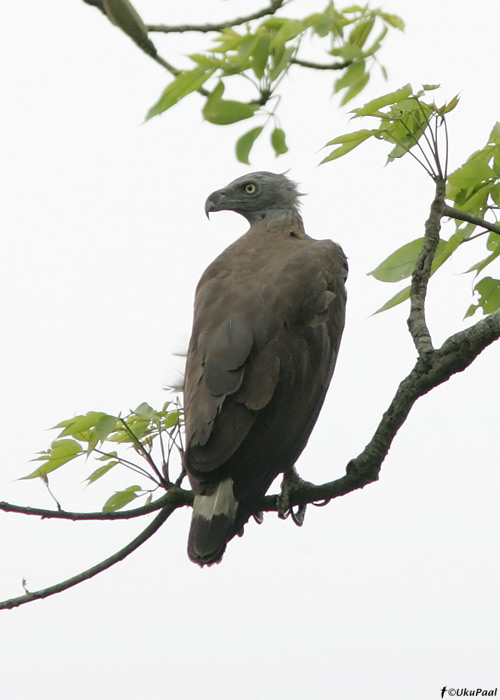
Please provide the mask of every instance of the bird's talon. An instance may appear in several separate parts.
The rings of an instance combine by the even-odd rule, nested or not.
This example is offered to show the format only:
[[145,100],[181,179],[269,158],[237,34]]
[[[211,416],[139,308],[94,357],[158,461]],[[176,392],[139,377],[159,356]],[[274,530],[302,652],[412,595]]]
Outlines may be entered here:
[[306,508],[305,504],[298,507],[295,512],[292,508],[290,511],[293,521],[298,527],[302,527],[305,518]]

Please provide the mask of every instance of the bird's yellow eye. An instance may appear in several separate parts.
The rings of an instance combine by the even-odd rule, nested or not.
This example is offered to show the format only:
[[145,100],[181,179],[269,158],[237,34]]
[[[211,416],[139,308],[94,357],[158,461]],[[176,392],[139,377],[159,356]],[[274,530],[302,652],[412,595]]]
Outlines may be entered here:
[[244,188],[245,192],[248,194],[253,194],[256,192],[257,188],[256,184],[252,183],[247,183]]

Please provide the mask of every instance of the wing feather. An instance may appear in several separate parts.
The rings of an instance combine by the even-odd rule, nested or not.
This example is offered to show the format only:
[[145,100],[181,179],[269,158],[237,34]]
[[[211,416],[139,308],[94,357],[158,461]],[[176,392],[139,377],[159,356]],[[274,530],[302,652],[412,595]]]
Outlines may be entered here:
[[[265,436],[281,432],[290,430],[291,436],[280,435],[284,458],[289,460],[292,452],[301,452],[319,412],[332,374],[342,330],[345,299],[344,284],[346,273],[345,258],[340,248],[330,241],[319,241],[290,239],[290,245],[268,246],[260,260],[246,259],[241,252],[245,236],[221,255],[203,275],[197,291],[193,334],[188,356],[186,379],[186,400],[187,452],[191,472],[207,475],[220,469],[228,473],[237,466],[243,442],[247,451],[257,450],[254,460],[262,459],[259,454],[270,445],[258,449],[258,426],[262,420],[271,425]],[[293,426],[293,414],[297,414],[298,427]],[[245,274],[245,263],[253,273]],[[280,470],[280,464],[268,468]],[[287,452],[287,439],[292,445]]]

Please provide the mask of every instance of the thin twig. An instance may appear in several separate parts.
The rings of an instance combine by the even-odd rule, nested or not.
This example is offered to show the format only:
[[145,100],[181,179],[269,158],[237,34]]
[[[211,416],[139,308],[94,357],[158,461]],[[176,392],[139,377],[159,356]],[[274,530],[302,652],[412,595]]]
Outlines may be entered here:
[[156,423],[158,431],[158,437],[160,445],[160,449],[162,461],[162,469],[163,475],[167,483],[170,483],[169,472],[169,467],[168,462],[166,458],[163,439],[162,433],[161,422],[157,421]]
[[[168,503],[172,489],[167,493],[154,502],[134,509],[111,512],[75,512],[60,510],[54,510],[22,506],[5,502],[0,502],[0,511],[36,516],[49,519],[63,519],[75,521],[88,521],[119,520],[130,519],[148,514],[158,510]],[[187,504],[192,501],[191,491],[180,490]]]
[[111,556],[92,567],[62,582],[37,591],[32,591],[20,596],[0,602],[0,609],[11,609],[18,606],[59,593],[93,577],[124,559],[150,538],[179,506],[184,504],[178,498],[179,491],[169,493],[171,502],[164,506],[153,521],[135,538],[123,548]]
[[156,484],[159,484],[149,472],[138,465],[117,455],[115,457],[109,453],[104,452],[94,447],[94,452],[103,456],[109,457],[111,459],[116,459],[117,462],[123,466],[151,480]]
[[444,203],[443,214],[441,215],[470,223],[484,228],[490,231],[500,235],[500,225],[491,223],[479,217],[457,209]]
[[[433,156],[438,171],[434,173],[434,177],[438,176],[442,178],[442,174],[439,159],[439,151],[437,137],[437,129],[434,135],[432,128],[429,118],[424,110],[420,101],[417,96],[415,99],[424,117],[426,123],[426,127],[422,133]],[[426,132],[428,128],[431,136],[432,142],[430,142]],[[429,162],[429,166],[432,167]]]
[[277,10],[283,6],[285,0],[272,0],[269,6],[249,15],[218,23],[200,25],[192,24],[176,25],[154,24],[146,25],[148,32],[174,33],[195,32],[203,33],[214,32],[240,25],[262,17],[275,14]]
[[449,145],[448,130],[448,126],[444,117],[443,116],[444,130],[444,143],[445,147],[444,168],[444,179],[447,180],[448,178],[448,159]]
[[[428,166],[428,170],[425,166],[417,157],[417,159],[424,168],[433,179],[437,176],[419,140],[412,132],[403,120],[400,118],[397,120],[403,125],[406,130],[408,134],[414,141],[414,146],[417,146],[420,150]],[[426,134],[426,127],[422,131],[422,136],[424,136],[430,151],[434,154],[433,149]],[[408,153],[411,153],[410,148],[406,149]],[[403,148],[407,148],[404,145]],[[429,125],[428,120],[427,123]]]
[[292,58],[290,61],[291,64],[300,65],[298,66],[320,70],[341,70],[346,68],[350,66],[353,61],[339,61],[331,63],[325,64],[318,63],[296,58]]
[[[433,170],[429,169],[430,163],[428,168],[424,162],[419,159],[411,150],[415,144],[414,144],[409,148],[401,144],[396,142],[395,146],[396,145],[400,145],[403,149],[404,148],[407,154],[413,157],[431,178],[434,179],[435,175]],[[425,152],[424,155],[425,158]],[[428,163],[428,159],[427,160]]]
[[137,438],[124,419],[120,418],[118,419],[122,424],[125,430],[132,439],[133,442],[138,453],[141,454],[151,467],[156,475],[159,479],[159,483],[163,485],[164,481],[163,478],[149,452],[145,448],[141,441]]

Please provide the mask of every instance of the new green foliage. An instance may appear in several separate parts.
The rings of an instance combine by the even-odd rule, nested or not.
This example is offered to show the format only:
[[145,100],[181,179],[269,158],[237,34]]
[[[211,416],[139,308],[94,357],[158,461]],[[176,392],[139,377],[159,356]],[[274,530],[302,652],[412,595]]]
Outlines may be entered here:
[[[379,122],[375,128],[360,130],[335,137],[325,145],[335,147],[321,162],[326,163],[340,158],[371,138],[387,142],[391,147],[388,156],[388,163],[411,153],[433,179],[441,178],[446,181],[446,196],[450,207],[477,218],[466,223],[457,217],[454,231],[447,240],[439,240],[431,269],[431,275],[445,262],[460,245],[485,232],[479,222],[486,219],[491,226],[496,224],[490,219],[500,205],[500,123],[495,124],[485,146],[472,154],[462,166],[449,175],[446,171],[448,143],[445,116],[458,106],[458,95],[441,105],[427,99],[427,93],[435,91],[439,85],[424,85],[422,89],[414,92],[410,84],[379,97],[352,111],[355,118],[375,118]],[[403,245],[391,254],[369,274],[385,282],[397,282],[412,276],[423,239],[419,239]],[[474,288],[479,297],[478,303],[469,307],[466,315],[471,315],[480,307],[486,314],[496,309],[496,279],[486,278],[489,282],[480,281]],[[475,262],[468,271],[477,275],[500,256],[500,225],[485,238],[488,255]],[[377,311],[384,311],[408,299],[410,295],[410,287],[404,287]],[[444,128],[444,160],[440,150],[440,132]]]
[[[317,67],[323,73],[335,72],[334,92],[342,93],[341,104],[345,104],[356,96],[368,83],[375,60],[389,29],[403,30],[405,24],[399,17],[365,6],[352,5],[339,11],[330,1],[324,9],[301,18],[273,16],[234,27],[225,27],[216,32],[211,46],[203,52],[193,53],[188,57],[193,65],[179,72],[147,114],[147,120],[164,112],[196,90],[202,93],[206,101],[202,111],[204,118],[211,123],[222,126],[259,116],[264,125],[253,128],[240,137],[236,145],[236,156],[242,162],[248,165],[251,148],[269,120],[276,122],[274,117],[279,105],[278,87],[293,65],[296,71],[300,65],[312,71]],[[274,127],[271,136],[271,144],[277,157],[286,152],[285,133],[281,127]],[[306,48],[312,41],[323,52],[324,62],[319,64],[307,60]],[[234,85],[238,90],[238,99],[221,99],[225,89]]]
[[[108,512],[120,509],[138,497],[151,495],[158,486],[166,487],[170,484],[168,475],[170,456],[173,448],[180,449],[181,441],[182,411],[178,403],[166,402],[160,411],[153,409],[149,404],[143,403],[124,417],[93,411],[60,422],[55,428],[61,431],[46,451],[41,452],[35,460],[42,464],[23,479],[41,478],[46,482],[48,474],[79,458],[91,459],[92,468],[86,480],[91,485],[117,467],[129,469],[155,485],[148,489],[137,485],[131,486],[109,497],[103,509]],[[157,447],[158,454],[154,454],[153,445]],[[95,469],[95,462],[102,463]]]

